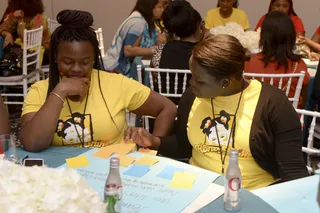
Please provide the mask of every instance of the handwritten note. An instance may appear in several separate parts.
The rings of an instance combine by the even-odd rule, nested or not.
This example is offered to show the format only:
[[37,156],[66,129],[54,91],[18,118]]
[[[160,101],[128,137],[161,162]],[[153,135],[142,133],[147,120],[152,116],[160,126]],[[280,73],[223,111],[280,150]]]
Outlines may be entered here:
[[191,189],[196,178],[196,175],[191,173],[177,172],[175,172],[172,180],[170,186],[172,188],[190,189]]
[[157,151],[156,150],[152,150],[144,148],[141,148],[137,151],[145,154],[147,154],[155,156],[157,155]]
[[155,158],[152,158],[148,156],[143,156],[143,157],[136,161],[135,161],[134,165],[135,164],[145,165],[152,166],[158,162],[159,160]]
[[180,172],[184,171],[184,169],[175,167],[173,166],[167,165],[157,176],[168,180],[172,180],[173,177],[175,172],[179,172],[180,170]]
[[136,145],[137,144],[131,143],[123,143],[119,144],[112,145],[105,147],[101,148],[96,152],[92,155],[92,156],[100,158],[105,159],[109,158],[112,154],[126,155],[127,154],[131,151],[135,149]]
[[80,156],[72,158],[66,159],[66,162],[70,168],[78,168],[82,167],[89,166],[89,162],[86,156],[84,155],[82,156]]
[[135,177],[141,177],[145,175],[150,169],[150,166],[142,165],[132,165],[129,170],[128,170],[123,174],[126,175],[127,175]]
[[135,158],[130,156],[124,155],[118,155],[117,158],[119,158],[120,162],[120,166],[125,167],[127,167],[131,165],[135,160]]
[[[157,156],[154,156],[159,162],[153,165],[145,175],[139,178],[123,174],[132,167],[120,167],[120,172],[124,190],[122,208],[123,213],[129,212],[142,213],[147,213],[180,212],[200,195],[219,175],[215,173],[183,163],[169,159]],[[91,155],[99,150],[93,149],[83,154],[86,155],[90,163],[90,166],[77,169],[77,170],[87,181],[90,187],[97,191],[103,200],[104,185],[108,175],[109,167],[109,161],[94,157]],[[170,188],[171,181],[157,176],[160,172],[164,170],[167,165],[184,169],[184,172],[189,173],[196,174],[196,178],[188,194],[185,189],[175,188]],[[139,159],[145,156],[143,153],[136,152],[126,155]],[[65,167],[68,165],[64,165],[61,167]],[[137,164],[131,164],[137,166]]]

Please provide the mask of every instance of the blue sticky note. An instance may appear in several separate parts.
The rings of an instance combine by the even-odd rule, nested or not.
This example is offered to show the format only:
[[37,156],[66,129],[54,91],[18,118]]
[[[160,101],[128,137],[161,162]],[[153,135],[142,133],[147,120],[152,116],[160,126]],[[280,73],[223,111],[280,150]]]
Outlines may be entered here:
[[173,166],[167,165],[157,176],[164,179],[172,180],[173,177],[175,172],[183,172],[184,170],[185,169],[175,167]]
[[150,166],[143,165],[133,164],[127,171],[122,174],[127,175],[135,177],[141,177],[143,176],[149,171],[150,167]]

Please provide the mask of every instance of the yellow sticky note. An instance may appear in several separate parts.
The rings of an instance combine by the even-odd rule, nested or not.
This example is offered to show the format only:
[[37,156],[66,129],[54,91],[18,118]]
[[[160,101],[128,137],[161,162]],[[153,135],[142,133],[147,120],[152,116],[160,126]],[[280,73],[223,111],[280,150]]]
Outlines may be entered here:
[[108,149],[108,147],[103,147],[105,148],[100,148],[96,153],[92,154],[92,156],[105,159],[109,158],[113,153],[113,150]]
[[191,173],[177,172],[175,172],[171,182],[170,185],[171,188],[189,189],[191,189],[194,182],[196,178],[196,175]]
[[158,159],[149,157],[147,156],[143,156],[143,157],[136,161],[135,162],[134,164],[145,165],[152,166],[159,161]]
[[112,154],[126,155],[127,154],[136,148],[136,144],[132,143],[127,143],[129,144],[123,143],[122,144],[118,144],[112,145],[105,147],[101,148],[95,153],[92,156],[105,159],[109,158]]
[[82,167],[89,166],[89,162],[86,156],[84,155],[76,157],[73,158],[70,158],[66,159],[66,162],[70,168],[78,168]]
[[117,158],[119,158],[120,162],[120,166],[126,167],[130,166],[133,162],[134,160],[135,162],[135,158],[130,156],[122,155],[118,155]]
[[114,152],[115,153],[121,155],[125,155],[127,154],[136,148],[136,144],[134,143],[120,143],[122,144],[118,144],[110,146]]
[[157,151],[143,148],[141,148],[137,151],[139,152],[151,155],[156,156],[157,155]]

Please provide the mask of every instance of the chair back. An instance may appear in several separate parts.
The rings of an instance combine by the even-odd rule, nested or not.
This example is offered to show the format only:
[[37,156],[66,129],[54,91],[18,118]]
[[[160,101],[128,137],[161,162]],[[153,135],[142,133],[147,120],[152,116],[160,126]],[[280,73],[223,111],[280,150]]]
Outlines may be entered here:
[[[23,49],[23,75],[27,76],[28,72],[28,67],[30,71],[30,67],[35,68],[36,71],[40,70],[40,55],[42,42],[43,30],[43,25],[39,28],[30,30],[24,30]],[[37,81],[39,81],[40,80],[39,73],[37,72]]]
[[104,42],[102,28],[98,28],[95,32],[97,37],[97,39],[99,43],[99,48],[102,58],[105,54],[104,46]]
[[[167,69],[155,68],[144,68],[145,72],[145,74],[149,75],[150,82],[150,86],[152,90],[155,90],[160,94],[168,98],[173,97],[178,98],[183,96],[181,95],[185,92],[187,85],[187,83],[188,75],[192,76],[190,70]],[[138,80],[141,84],[142,82],[142,66],[138,64],[137,68],[138,76]]]
[[47,20],[48,24],[48,28],[49,28],[51,35],[55,30],[56,28],[60,26],[60,24],[55,20],[53,20],[49,18]]
[[320,113],[315,111],[311,111],[305,110],[296,109],[297,113],[301,116],[300,119],[301,124],[304,129],[304,122],[305,122],[307,117],[308,117],[312,118],[311,123],[307,132],[308,132],[307,147],[302,147],[302,151],[306,153],[308,156],[308,158],[307,165],[310,172],[311,164],[310,155],[315,154],[320,154],[320,150],[314,147],[314,140],[315,130],[317,118],[320,118]]
[[[256,79],[262,81],[262,82],[269,81],[269,84],[276,86],[275,83],[275,79],[279,79],[278,88],[284,91],[288,98],[293,104],[294,108],[298,108],[298,105],[304,79],[305,73],[303,70],[301,73],[280,74],[271,74],[251,73],[243,73],[243,76],[248,79]],[[291,88],[293,78],[298,78],[298,82],[296,86],[294,95],[293,97],[289,97],[289,93]]]

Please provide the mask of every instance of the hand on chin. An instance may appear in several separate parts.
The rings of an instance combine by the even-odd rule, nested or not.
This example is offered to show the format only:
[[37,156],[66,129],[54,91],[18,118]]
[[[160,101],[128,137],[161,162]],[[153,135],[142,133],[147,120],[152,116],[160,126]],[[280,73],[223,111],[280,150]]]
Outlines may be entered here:
[[79,102],[80,100],[80,95],[71,95],[73,96],[68,96],[68,100],[69,99],[74,102]]

